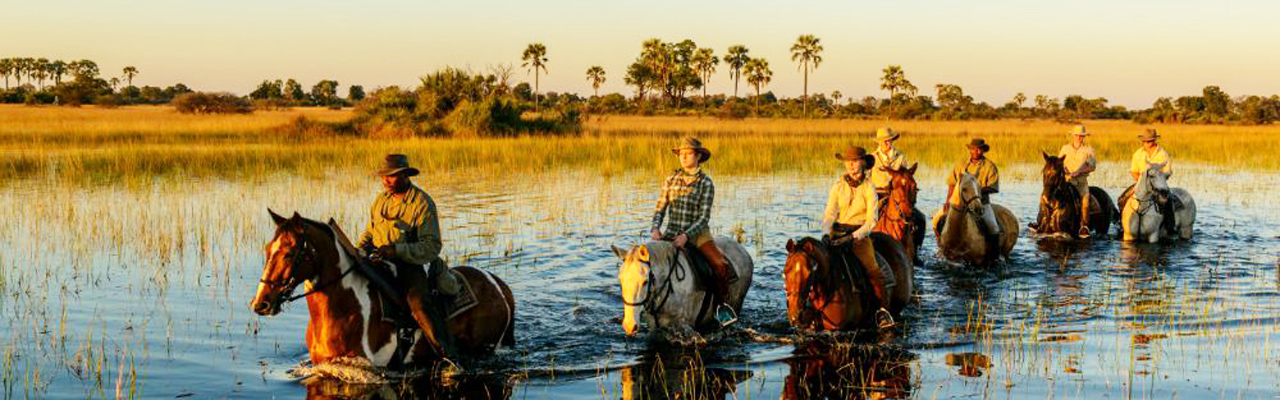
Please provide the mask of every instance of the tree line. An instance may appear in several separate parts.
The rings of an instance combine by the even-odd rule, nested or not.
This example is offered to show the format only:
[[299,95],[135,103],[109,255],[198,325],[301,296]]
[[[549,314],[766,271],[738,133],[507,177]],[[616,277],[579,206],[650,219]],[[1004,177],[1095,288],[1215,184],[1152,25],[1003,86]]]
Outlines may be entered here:
[[119,76],[104,77],[97,63],[87,59],[67,61],[25,57],[0,58],[0,77],[4,82],[4,87],[0,94],[0,103],[49,104],[76,105],[92,103],[107,106],[115,106],[127,104],[166,104],[178,96],[192,92],[190,88],[180,83],[164,88],[152,86],[133,86],[133,79],[141,73],[134,65],[122,68]]

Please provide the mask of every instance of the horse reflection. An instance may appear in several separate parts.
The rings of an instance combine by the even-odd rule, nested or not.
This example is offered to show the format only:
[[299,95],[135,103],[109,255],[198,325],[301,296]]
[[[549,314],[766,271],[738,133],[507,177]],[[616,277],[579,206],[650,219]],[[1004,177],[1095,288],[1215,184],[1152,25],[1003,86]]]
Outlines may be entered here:
[[307,400],[398,400],[421,399],[510,399],[515,388],[505,376],[471,376],[440,379],[435,375],[427,377],[405,381],[377,385],[350,383],[328,378],[308,378],[302,382],[307,388]]
[[737,398],[737,385],[753,377],[751,372],[706,367],[698,355],[681,355],[673,362],[664,362],[660,360],[635,366],[624,367],[619,372],[621,378],[622,392],[621,400],[656,399],[730,399]]
[[844,343],[813,343],[799,347],[796,351],[798,357],[787,361],[790,367],[781,398],[786,399],[896,399],[912,397],[911,368],[910,362],[915,357],[904,350]]

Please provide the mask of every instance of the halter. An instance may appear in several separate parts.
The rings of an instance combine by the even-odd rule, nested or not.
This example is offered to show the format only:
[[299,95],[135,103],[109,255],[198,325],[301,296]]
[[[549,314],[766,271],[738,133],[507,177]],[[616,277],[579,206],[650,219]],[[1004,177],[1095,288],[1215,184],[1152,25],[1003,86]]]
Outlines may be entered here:
[[[959,206],[948,203],[952,209],[970,214],[975,217],[981,217],[983,210],[983,206],[981,202],[981,195],[967,198],[969,199],[964,199],[963,193],[957,193],[962,199],[962,204]],[[978,202],[978,207],[969,207],[969,205],[975,201]]]
[[1135,187],[1134,192],[1131,198],[1138,203],[1133,213],[1137,217],[1139,222],[1134,233],[1139,234],[1143,233],[1141,220],[1147,214],[1153,211],[1158,215],[1162,215],[1156,205],[1158,201],[1159,190],[1153,187],[1148,178],[1143,180],[1145,186],[1148,193],[1147,199],[1139,198],[1136,194],[1137,188]]
[[[340,281],[356,269],[353,265],[336,278],[331,280],[312,285],[310,289],[301,294],[284,297],[279,301],[278,305],[282,305],[296,300],[310,296],[312,294],[322,291],[329,286]],[[314,263],[317,250],[305,240],[299,240],[301,251],[290,251],[288,258],[291,265],[294,266],[305,263]],[[293,273],[295,270],[291,268],[291,275],[283,282],[260,279],[260,282],[271,287],[282,288],[284,293],[289,293],[293,292],[298,284],[306,279],[300,279]],[[340,258],[347,255],[340,252]]]

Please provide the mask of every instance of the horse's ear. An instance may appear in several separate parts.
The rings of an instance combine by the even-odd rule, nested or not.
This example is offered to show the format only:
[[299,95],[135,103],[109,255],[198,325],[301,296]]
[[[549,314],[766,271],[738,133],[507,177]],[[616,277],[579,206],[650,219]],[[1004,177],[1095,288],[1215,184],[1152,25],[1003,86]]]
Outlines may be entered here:
[[613,253],[619,258],[625,260],[626,256],[626,251],[616,246],[611,244],[611,248]]
[[1056,158],[1052,156],[1051,156],[1046,152],[1042,151],[1042,155],[1046,163],[1051,162]]
[[793,253],[795,250],[796,243],[795,245],[794,239],[788,239],[788,241],[786,244],[786,248],[788,252],[789,253]]
[[278,226],[283,224],[287,219],[277,214],[272,210],[268,208],[269,215],[270,215],[274,223]]
[[919,163],[913,163],[912,165],[907,171],[910,175],[914,176],[917,170],[918,164]]

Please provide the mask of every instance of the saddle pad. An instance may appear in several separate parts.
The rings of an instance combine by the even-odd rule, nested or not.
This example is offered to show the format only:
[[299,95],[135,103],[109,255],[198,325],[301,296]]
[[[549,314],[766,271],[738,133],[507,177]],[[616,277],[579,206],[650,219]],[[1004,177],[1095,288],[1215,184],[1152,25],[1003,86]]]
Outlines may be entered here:
[[[707,287],[707,282],[712,279],[716,279],[716,276],[707,258],[696,248],[690,245],[685,248],[683,252],[693,271],[696,281],[700,287]],[[728,270],[728,283],[731,284],[738,282],[738,277],[737,272],[731,261]]]
[[477,306],[479,302],[470,283],[462,274],[451,268],[447,271],[453,276],[456,281],[461,283],[459,292],[453,297],[453,301],[445,307],[447,319],[451,319]]

